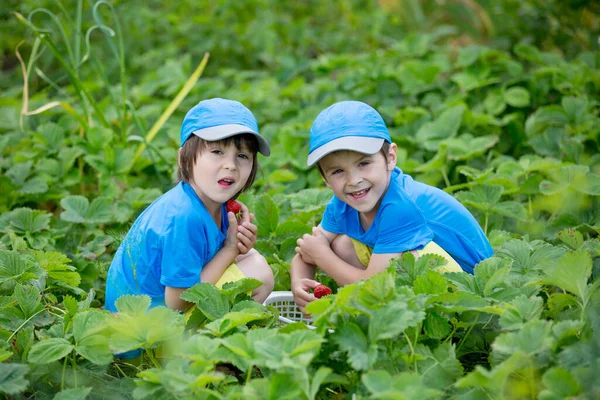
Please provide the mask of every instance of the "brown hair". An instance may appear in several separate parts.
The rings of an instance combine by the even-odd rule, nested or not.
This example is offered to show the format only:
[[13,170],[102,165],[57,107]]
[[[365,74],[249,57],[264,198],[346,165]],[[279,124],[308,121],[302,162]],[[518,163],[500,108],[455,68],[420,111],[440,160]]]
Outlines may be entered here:
[[[198,154],[207,149],[209,142],[195,135],[191,135],[180,149],[178,159],[177,183],[182,182],[189,182],[193,180],[193,170]],[[258,147],[258,142],[255,136],[251,134],[239,134],[215,142],[227,147],[232,144],[240,151],[245,146],[251,153],[253,162],[251,171],[247,181],[243,188],[233,197],[235,198],[251,187],[255,180],[258,168],[259,168],[257,157]]]
[[[385,140],[380,150],[381,154],[382,153],[387,165],[388,159],[388,155],[391,144],[386,141]],[[323,179],[326,179],[324,175],[324,173],[319,163],[317,163],[317,166],[320,173]]]

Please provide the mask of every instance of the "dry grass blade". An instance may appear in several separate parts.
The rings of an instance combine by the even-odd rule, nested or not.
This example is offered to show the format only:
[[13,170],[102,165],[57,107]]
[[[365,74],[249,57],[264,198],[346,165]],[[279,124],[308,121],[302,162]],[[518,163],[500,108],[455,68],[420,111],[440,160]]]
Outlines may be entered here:
[[134,162],[142,153],[146,147],[146,144],[151,142],[161,128],[191,90],[197,82],[205,69],[210,54],[206,52],[201,62],[197,68],[186,82],[182,88],[175,97],[152,127],[146,136],[144,143],[140,144],[140,146],[137,150],[134,156]]

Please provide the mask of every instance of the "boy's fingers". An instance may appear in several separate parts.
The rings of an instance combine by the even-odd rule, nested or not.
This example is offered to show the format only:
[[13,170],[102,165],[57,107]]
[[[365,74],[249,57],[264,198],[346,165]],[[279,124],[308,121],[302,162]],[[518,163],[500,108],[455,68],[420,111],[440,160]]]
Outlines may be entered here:
[[248,207],[245,204],[241,202],[239,202],[241,206],[241,223],[247,222],[250,223],[250,215]]
[[238,233],[237,235],[239,242],[243,243],[246,247],[250,247],[253,243],[253,240],[250,238],[241,233]]
[[237,225],[238,227],[237,220],[234,213],[232,212],[228,212],[227,215],[230,226],[230,230],[231,229],[237,230]]

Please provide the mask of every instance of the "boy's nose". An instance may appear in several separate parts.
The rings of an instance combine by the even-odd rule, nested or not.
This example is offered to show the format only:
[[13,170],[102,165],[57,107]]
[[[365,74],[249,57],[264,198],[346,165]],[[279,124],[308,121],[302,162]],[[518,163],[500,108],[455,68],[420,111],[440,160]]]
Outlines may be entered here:
[[363,180],[361,175],[359,173],[355,172],[350,172],[349,176],[348,177],[348,184],[352,186],[356,186],[360,184],[362,181]]
[[235,156],[226,157],[226,158],[224,162],[224,168],[229,169],[235,169],[237,168],[236,163]]

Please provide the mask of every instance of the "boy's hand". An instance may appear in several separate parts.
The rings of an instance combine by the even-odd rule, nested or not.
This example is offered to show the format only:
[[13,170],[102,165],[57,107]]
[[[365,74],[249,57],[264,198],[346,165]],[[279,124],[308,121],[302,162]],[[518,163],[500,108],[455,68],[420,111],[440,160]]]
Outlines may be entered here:
[[312,235],[304,234],[301,238],[297,240],[297,246],[295,250],[307,264],[317,265],[316,260],[321,253],[330,249],[330,243],[326,236],[322,234],[320,230],[315,227]]
[[254,214],[250,213],[246,205],[238,201],[241,208],[239,214],[240,216],[236,219],[237,225],[236,236],[238,240],[237,247],[241,254],[247,254],[253,247],[257,239],[257,226],[253,224]]
[[239,240],[237,236],[238,227],[238,223],[234,213],[232,212],[228,212],[227,215],[229,223],[229,227],[227,231],[227,234],[223,244],[223,248],[230,248],[235,249],[238,253],[241,252],[239,248]]
[[292,287],[291,287],[295,302],[305,317],[309,319],[310,315],[306,313],[305,309],[306,305],[316,299],[313,294],[310,293],[310,289],[313,289],[320,285],[320,283],[314,280],[306,278],[302,278],[292,282]]

